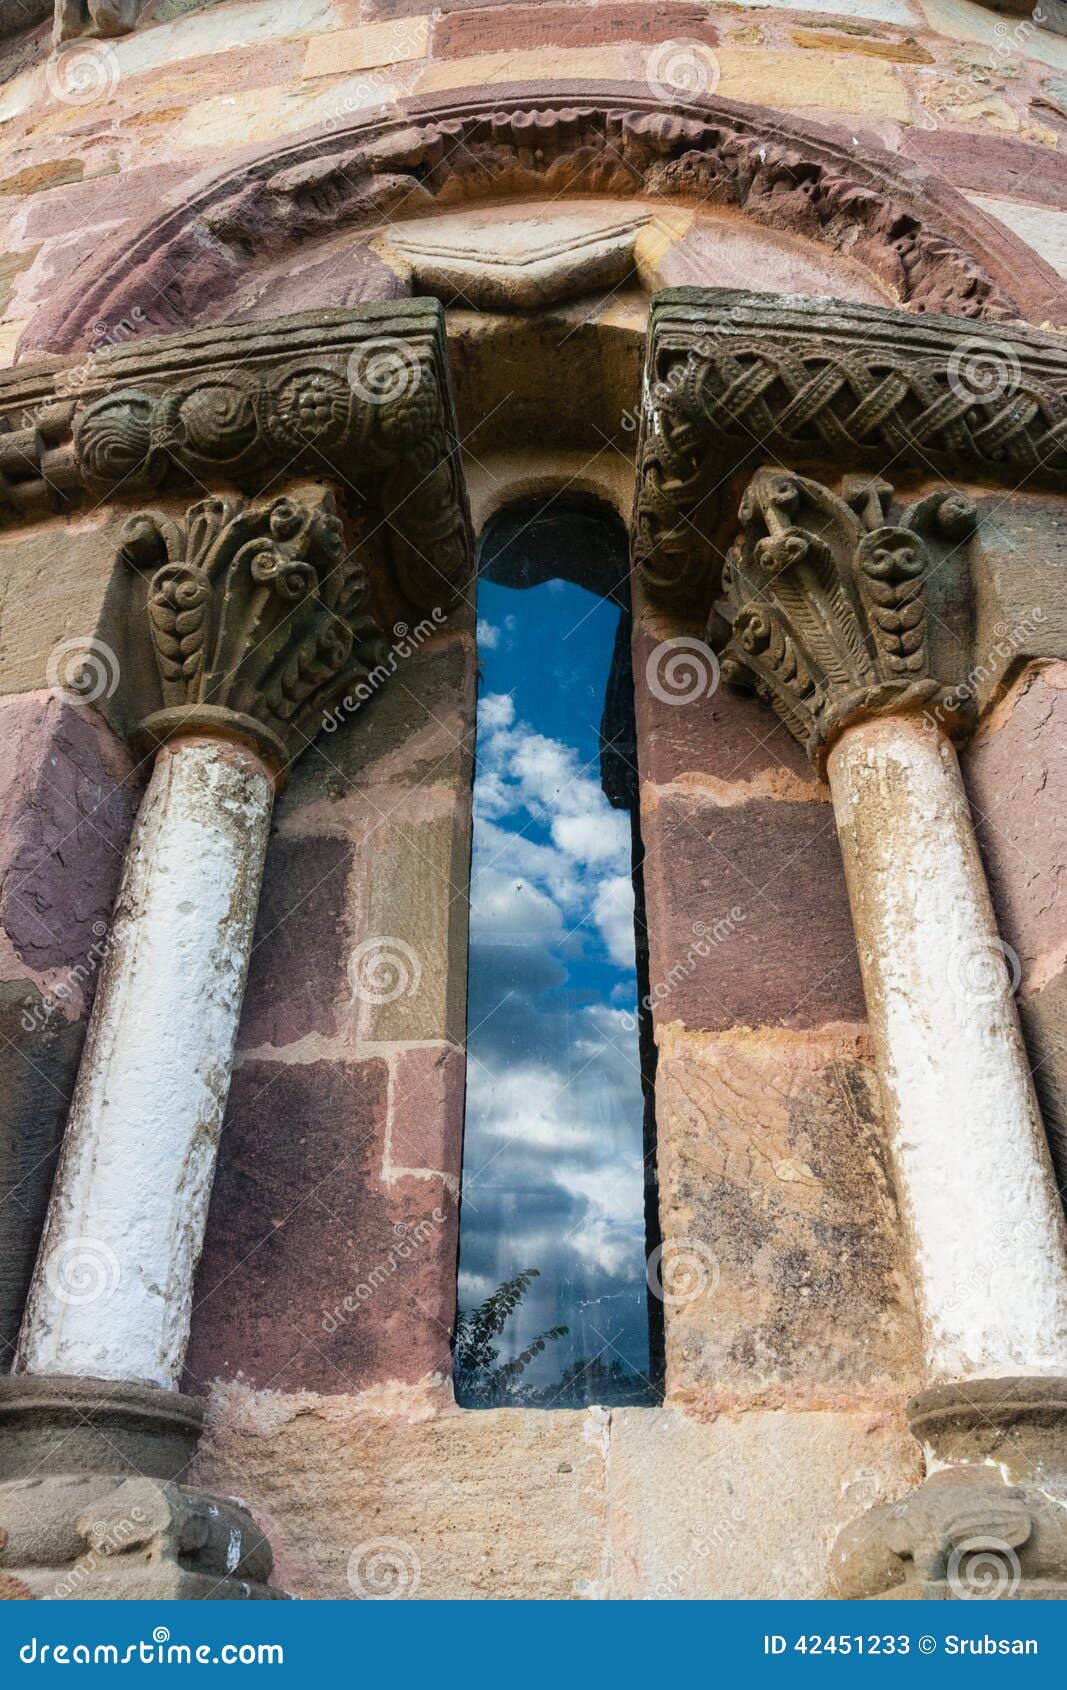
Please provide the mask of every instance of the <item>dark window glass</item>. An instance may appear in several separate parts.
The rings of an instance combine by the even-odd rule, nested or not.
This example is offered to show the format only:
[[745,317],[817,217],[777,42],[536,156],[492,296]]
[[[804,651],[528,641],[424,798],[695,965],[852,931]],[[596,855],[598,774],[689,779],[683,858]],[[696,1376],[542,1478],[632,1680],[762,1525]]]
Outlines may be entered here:
[[615,517],[580,504],[541,511],[513,510],[490,527],[481,549],[478,612],[480,662],[468,1018],[468,1080],[459,1284],[461,1316],[456,1351],[457,1397],[469,1406],[509,1403],[558,1407],[654,1400],[646,1277],[647,1069],[643,1077],[635,942],[634,737],[624,534]]

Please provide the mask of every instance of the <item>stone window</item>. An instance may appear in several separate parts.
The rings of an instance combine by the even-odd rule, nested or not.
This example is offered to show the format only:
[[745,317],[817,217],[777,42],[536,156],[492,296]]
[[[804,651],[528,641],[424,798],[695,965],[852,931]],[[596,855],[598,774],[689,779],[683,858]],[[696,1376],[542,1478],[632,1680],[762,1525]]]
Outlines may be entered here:
[[468,1405],[519,1404],[563,1407],[654,1398],[647,1305],[644,1191],[651,1155],[642,1064],[634,893],[642,857],[635,823],[636,781],[626,536],[616,516],[590,501],[538,502],[513,506],[491,522],[482,541],[478,592],[480,677],[471,900],[467,1109],[461,1240],[457,1396]]

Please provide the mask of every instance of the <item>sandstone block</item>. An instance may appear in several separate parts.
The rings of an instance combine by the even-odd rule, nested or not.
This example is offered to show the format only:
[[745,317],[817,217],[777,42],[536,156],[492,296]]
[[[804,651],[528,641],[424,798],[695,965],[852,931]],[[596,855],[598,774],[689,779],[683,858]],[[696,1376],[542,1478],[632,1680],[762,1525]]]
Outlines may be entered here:
[[442,1178],[388,1177],[383,1166],[387,1130],[388,1076],[384,1060],[359,1063],[246,1063],[235,1074],[211,1203],[205,1252],[198,1272],[187,1376],[195,1390],[214,1377],[246,1379],[264,1389],[346,1393],[392,1379],[411,1382],[448,1370],[453,1309],[457,1203]]
[[877,1084],[861,1034],[822,1040],[785,1035],[741,1038],[671,1037],[659,1056],[656,1099],[662,1257],[669,1397],[705,1406],[786,1386],[793,1404],[872,1389],[907,1396],[916,1383],[918,1335],[897,1213],[880,1132]]
[[826,803],[756,799],[728,806],[677,785],[660,789],[642,787],[642,823],[650,939],[650,981],[657,1027],[676,1022],[689,1029],[713,1030],[744,1026],[815,1027],[834,1020],[862,1021],[865,1012],[855,944],[832,810]]
[[343,838],[274,837],[269,848],[239,1036],[239,1048],[251,1049],[266,1044],[284,1046],[314,1032],[328,1036],[334,1033],[351,994],[346,971],[349,946],[346,925],[354,851]]
[[413,16],[400,21],[366,25],[356,28],[315,34],[309,39],[303,72],[305,78],[342,74],[425,58],[429,49],[429,16]]
[[749,1413],[702,1424],[670,1410],[621,1409],[611,1415],[611,1494],[614,1543],[612,1595],[617,1599],[739,1600],[824,1598],[832,1594],[829,1578],[830,1550],[839,1529],[876,1500],[892,1501],[905,1492],[920,1469],[919,1449],[900,1418],[881,1412]]

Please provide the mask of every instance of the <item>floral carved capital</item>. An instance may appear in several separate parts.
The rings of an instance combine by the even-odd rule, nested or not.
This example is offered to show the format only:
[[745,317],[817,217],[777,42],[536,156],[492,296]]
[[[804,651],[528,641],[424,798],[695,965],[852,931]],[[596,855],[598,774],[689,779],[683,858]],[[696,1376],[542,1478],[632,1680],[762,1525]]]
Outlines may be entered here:
[[721,651],[723,679],[751,690],[772,707],[819,767],[831,742],[850,720],[931,706],[943,691],[929,664],[926,578],[932,547],[959,546],[973,533],[977,512],[967,499],[946,490],[930,494],[891,520],[892,487],[878,479],[847,477],[843,497],[807,478],[768,468],[758,471],[745,490],[739,512],[740,532],[726,559],[721,592],[708,632]]
[[142,725],[147,738],[158,742],[193,730],[231,733],[253,741],[275,767],[288,766],[317,735],[327,711],[345,689],[368,679],[385,654],[385,645],[367,608],[368,581],[359,555],[347,547],[332,495],[320,491],[309,497],[284,497],[250,505],[236,499],[209,498],[191,507],[181,523],[153,510],[138,513],[127,522],[121,536],[121,554],[128,565],[147,576],[147,619],[163,703]]

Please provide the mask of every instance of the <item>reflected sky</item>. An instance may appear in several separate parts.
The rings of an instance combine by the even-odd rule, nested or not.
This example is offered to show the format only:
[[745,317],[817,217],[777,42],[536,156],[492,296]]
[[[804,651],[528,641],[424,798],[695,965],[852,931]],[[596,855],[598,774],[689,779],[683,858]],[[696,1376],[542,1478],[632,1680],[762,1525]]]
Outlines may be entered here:
[[[600,726],[620,607],[558,578],[523,590],[482,580],[478,588],[480,685],[471,900],[467,1105],[460,1264],[460,1307],[468,1310],[524,1268],[541,1270],[498,1341],[502,1360],[516,1354],[552,1325],[569,1328],[524,1370],[515,1401],[557,1402],[649,1400],[641,1082],[638,1040],[630,816],[609,804],[600,781]],[[619,1374],[637,1375],[620,1387]]]

